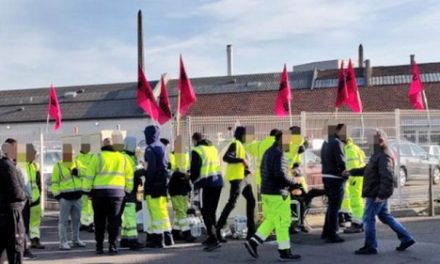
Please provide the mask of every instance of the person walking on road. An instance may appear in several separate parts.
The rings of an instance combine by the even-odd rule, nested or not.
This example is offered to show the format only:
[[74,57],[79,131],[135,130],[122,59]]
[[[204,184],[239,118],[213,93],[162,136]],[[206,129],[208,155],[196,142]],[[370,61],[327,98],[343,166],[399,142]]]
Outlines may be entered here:
[[299,187],[289,175],[288,162],[283,153],[283,149],[288,149],[290,142],[290,137],[285,137],[287,142],[283,142],[283,134],[280,130],[275,136],[275,143],[264,153],[261,165],[261,169],[262,183],[261,188],[263,207],[263,221],[259,227],[255,235],[245,242],[245,246],[252,257],[258,258],[257,248],[268,238],[271,233],[275,230],[278,247],[280,261],[288,261],[300,259],[301,255],[291,254],[291,248],[289,230],[291,222],[291,202],[289,189],[295,188]]
[[393,193],[394,187],[394,173],[395,163],[393,155],[388,147],[387,140],[387,136],[385,132],[378,129],[375,135],[369,139],[370,145],[373,150],[373,154],[366,167],[363,168],[350,170],[347,174],[354,175],[364,175],[362,196],[366,199],[366,206],[364,214],[365,242],[363,247],[354,252],[358,255],[370,255],[378,253],[377,249],[378,245],[376,235],[376,216],[378,216],[379,220],[390,227],[397,235],[401,243],[396,249],[398,251],[404,251],[415,243],[414,239],[405,228],[391,214],[389,209],[388,200]]
[[226,168],[226,178],[230,184],[230,190],[229,199],[223,210],[217,223],[216,234],[220,242],[226,242],[226,239],[221,236],[221,229],[226,225],[227,219],[234,208],[241,192],[246,200],[247,234],[248,240],[255,232],[255,210],[256,202],[253,193],[249,177],[250,174],[244,145],[245,141],[246,133],[250,133],[246,129],[246,127],[238,126],[235,131],[234,138],[223,157],[223,161],[227,163]]
[[201,211],[208,235],[208,239],[202,243],[205,245],[204,250],[210,252],[220,247],[219,241],[216,235],[216,213],[223,184],[223,179],[221,173],[221,165],[217,148],[200,133],[197,132],[192,135],[192,139],[195,146],[192,151],[191,157],[190,176],[192,182],[193,182],[195,190],[201,190],[202,196]]

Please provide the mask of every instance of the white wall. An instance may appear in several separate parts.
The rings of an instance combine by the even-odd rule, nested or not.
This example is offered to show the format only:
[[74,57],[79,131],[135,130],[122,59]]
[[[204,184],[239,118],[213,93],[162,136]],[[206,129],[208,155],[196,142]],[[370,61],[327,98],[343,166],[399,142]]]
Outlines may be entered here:
[[[121,130],[126,130],[128,136],[135,136],[139,141],[144,139],[143,132],[146,126],[152,124],[151,120],[148,118],[133,118],[129,119],[94,120],[74,121],[64,121],[62,124],[62,128],[56,131],[53,130],[54,122],[50,122],[48,130],[46,132],[46,123],[38,122],[40,123],[0,124],[0,139],[11,137],[15,138],[24,143],[30,143],[35,140],[39,139],[40,128],[43,132],[46,140],[58,140],[60,137],[74,134],[74,129],[78,127],[80,135],[94,134],[102,130],[117,129],[119,125]],[[173,132],[171,122],[161,126],[161,137],[171,138]]]

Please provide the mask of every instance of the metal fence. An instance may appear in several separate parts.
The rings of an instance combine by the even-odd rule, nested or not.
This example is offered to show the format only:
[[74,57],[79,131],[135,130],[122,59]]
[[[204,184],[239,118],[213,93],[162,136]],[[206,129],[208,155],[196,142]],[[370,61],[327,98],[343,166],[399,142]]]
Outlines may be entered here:
[[[254,126],[256,139],[263,139],[272,128],[287,129],[291,124],[300,126],[302,135],[307,138],[309,142],[317,142],[318,146],[313,146],[315,155],[319,155],[319,147],[327,136],[326,128],[330,119],[347,125],[347,132],[359,144],[365,143],[366,135],[379,128],[385,131],[389,137],[397,142],[397,153],[402,154],[409,143],[411,148],[410,153],[415,161],[408,165],[402,161],[403,157],[397,159],[396,172],[396,190],[391,200],[394,205],[406,206],[417,203],[424,203],[428,202],[429,173],[422,169],[431,165],[436,178],[440,177],[438,160],[440,152],[440,111],[436,110],[430,111],[429,116],[426,111],[396,110],[392,112],[368,112],[361,115],[349,112],[340,112],[336,114],[331,112],[303,112],[299,115],[293,115],[290,122],[290,117],[282,118],[271,116],[229,116],[207,117],[187,117],[182,127],[187,136],[194,132],[202,132],[220,148],[223,152],[233,136],[233,130],[237,125]],[[398,184],[400,177],[406,177],[405,187]],[[306,174],[314,168],[308,168],[309,164],[305,163]],[[425,150],[425,154],[415,153],[421,148]],[[424,154],[430,156],[430,162],[426,162]],[[438,193],[438,185],[434,185],[434,194]],[[412,165],[411,169],[406,167]]]
[[[232,116],[210,117],[187,117],[181,121],[181,134],[187,141],[189,146],[191,144],[190,137],[193,132],[202,132],[218,146],[222,155],[233,136],[234,128],[238,125],[251,126],[255,128],[256,139],[263,139],[272,128],[287,129],[291,124],[301,126],[302,134],[311,142],[318,142],[311,145],[314,155],[319,157],[319,148],[326,136],[325,128],[330,119],[347,124],[349,134],[354,138],[356,142],[362,144],[368,131],[378,128],[385,130],[390,138],[399,139],[401,143],[413,142],[434,157],[438,157],[440,153],[440,110],[430,111],[430,115],[423,111],[396,110],[392,112],[369,112],[362,115],[345,112],[334,113],[328,112],[303,112],[299,115],[295,115],[290,118],[278,118],[274,116]],[[422,203],[428,201],[428,173],[423,173],[414,179],[410,177],[413,172],[400,170],[402,169],[399,158],[395,175],[405,174],[408,179],[405,186],[398,185],[392,200],[393,204],[402,205],[413,203]],[[14,131],[12,134],[6,130],[0,131],[0,142],[10,137],[17,139],[20,143],[33,143],[40,153],[46,153],[52,149],[61,148],[61,134],[48,133],[44,130],[25,130],[21,132]],[[314,164],[304,163],[306,173],[316,173],[319,168]],[[175,133],[174,123],[169,123],[166,128],[165,135],[172,137]],[[42,168],[48,168],[51,161],[44,160],[44,155],[40,155],[39,161]],[[440,177],[440,170],[438,164],[433,164],[433,173]],[[400,152],[407,151],[406,146],[401,148]],[[436,195],[438,192],[438,185],[434,185]],[[129,126],[122,129],[130,130]],[[411,154],[417,154],[411,149]],[[228,192],[228,186],[224,192]]]

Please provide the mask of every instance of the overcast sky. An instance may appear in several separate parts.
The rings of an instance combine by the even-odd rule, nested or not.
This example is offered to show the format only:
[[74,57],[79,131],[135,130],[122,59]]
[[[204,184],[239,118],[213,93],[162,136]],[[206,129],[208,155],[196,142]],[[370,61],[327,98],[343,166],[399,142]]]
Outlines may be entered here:
[[357,46],[363,42],[365,58],[370,58],[373,66],[399,64],[408,64],[409,54],[414,53],[418,63],[440,61],[440,1],[434,0],[413,1],[403,0],[244,0],[81,0],[0,0],[0,89],[47,87],[52,83],[56,86],[136,81],[137,48],[136,17],[138,9],[143,10],[146,71],[149,80],[159,79],[161,73],[167,72],[176,77],[178,70],[178,57],[182,52],[189,77],[226,75],[226,44],[233,44],[235,54],[235,74],[281,71],[284,62],[289,66],[321,60],[357,58]]

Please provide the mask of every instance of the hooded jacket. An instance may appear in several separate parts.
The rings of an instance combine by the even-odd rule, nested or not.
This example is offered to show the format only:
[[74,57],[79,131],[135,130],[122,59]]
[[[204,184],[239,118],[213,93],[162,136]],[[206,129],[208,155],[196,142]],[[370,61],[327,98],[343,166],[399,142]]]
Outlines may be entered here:
[[145,152],[145,160],[148,164],[146,172],[145,191],[145,195],[150,195],[153,197],[167,196],[167,184],[170,174],[168,166],[169,162],[169,158],[164,145],[159,141],[160,135],[159,126],[147,126],[144,131],[144,133],[147,145]]

